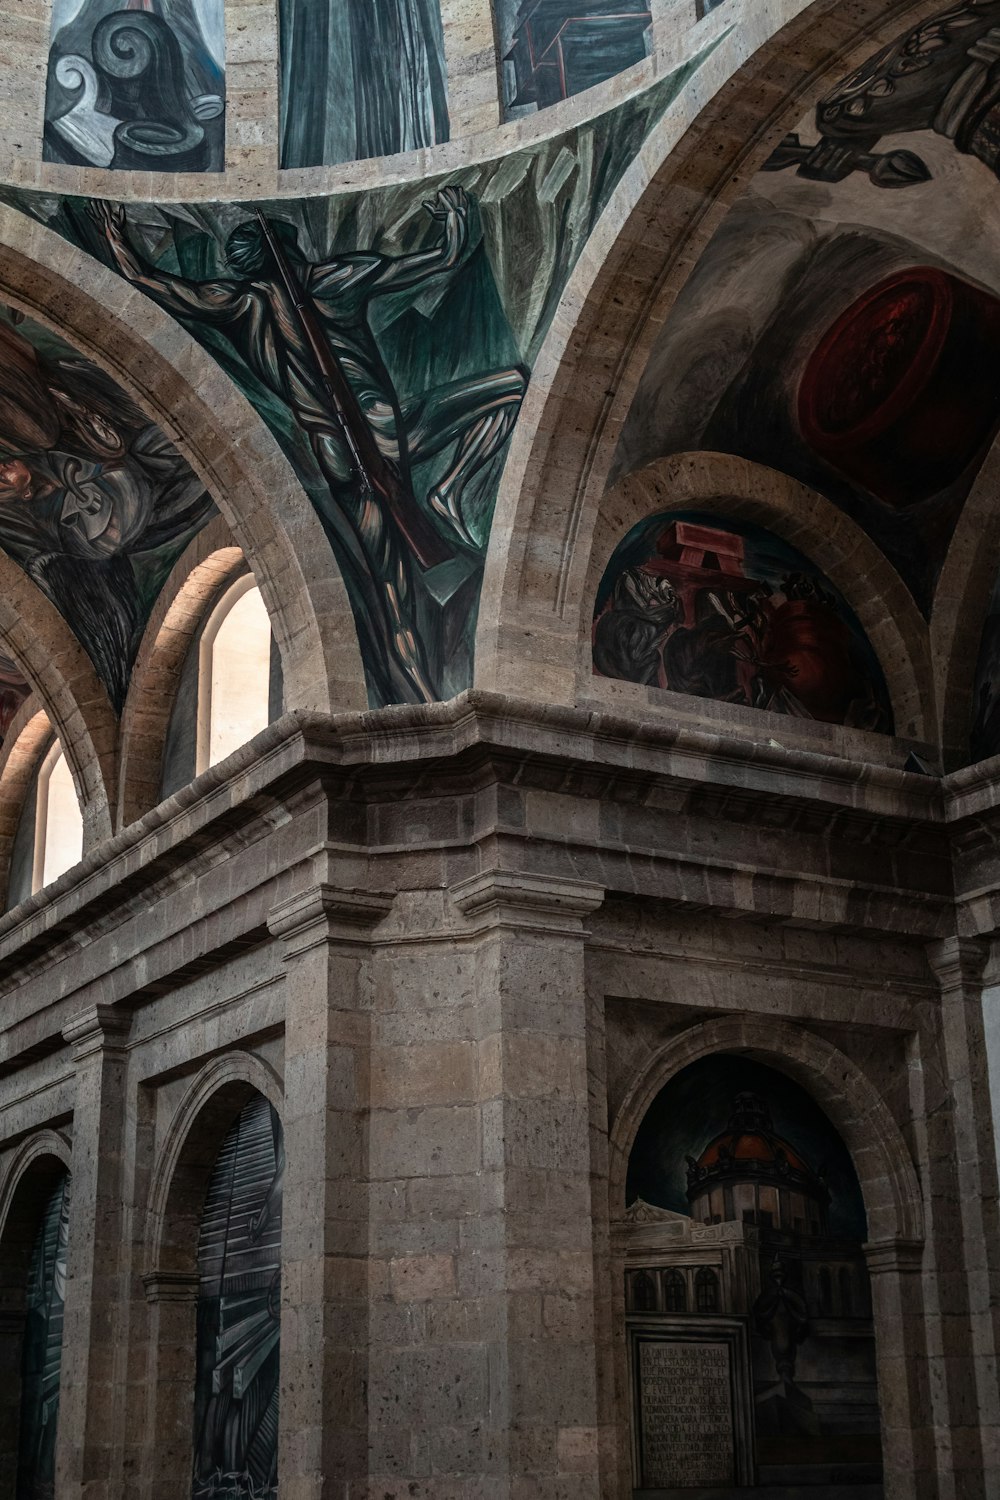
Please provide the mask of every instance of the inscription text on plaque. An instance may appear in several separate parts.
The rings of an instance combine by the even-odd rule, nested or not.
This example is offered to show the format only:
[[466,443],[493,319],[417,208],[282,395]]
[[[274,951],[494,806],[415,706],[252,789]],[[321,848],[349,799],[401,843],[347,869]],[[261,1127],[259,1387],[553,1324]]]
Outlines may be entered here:
[[735,1447],[730,1360],[732,1351],[727,1343],[689,1342],[643,1339],[639,1343],[639,1400],[641,1419],[641,1468],[645,1488],[692,1488],[735,1482]]

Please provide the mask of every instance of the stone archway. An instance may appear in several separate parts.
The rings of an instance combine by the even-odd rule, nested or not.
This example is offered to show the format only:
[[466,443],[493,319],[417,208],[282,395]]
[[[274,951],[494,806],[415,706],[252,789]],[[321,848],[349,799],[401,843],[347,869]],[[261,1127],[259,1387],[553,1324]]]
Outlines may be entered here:
[[[934,1460],[922,1444],[929,1408],[927,1353],[923,1339],[923,1300],[919,1274],[924,1236],[923,1205],[918,1177],[902,1134],[883,1100],[854,1063],[830,1043],[802,1026],[747,1017],[724,1017],[696,1023],[674,1037],[650,1058],[620,1104],[610,1129],[609,1189],[612,1223],[621,1222],[625,1207],[625,1186],[630,1152],[641,1123],[659,1092],[688,1065],[716,1054],[739,1055],[762,1063],[792,1079],[815,1100],[845,1144],[858,1175],[868,1220],[867,1265],[872,1287],[886,1500],[904,1500],[931,1490]],[[629,1492],[631,1461],[628,1433],[622,1423],[628,1379],[625,1350],[624,1260],[620,1249],[612,1255],[611,1283],[614,1312],[619,1422],[619,1457],[622,1494]]]

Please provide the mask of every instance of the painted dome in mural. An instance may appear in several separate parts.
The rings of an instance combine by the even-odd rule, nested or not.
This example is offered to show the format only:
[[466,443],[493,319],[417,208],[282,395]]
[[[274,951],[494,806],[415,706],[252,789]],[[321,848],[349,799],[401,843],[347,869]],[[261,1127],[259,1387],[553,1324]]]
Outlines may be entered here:
[[696,1159],[688,1157],[688,1195],[692,1202],[710,1190],[713,1184],[766,1179],[790,1185],[824,1203],[829,1199],[829,1192],[821,1171],[814,1171],[798,1151],[775,1131],[769,1107],[762,1097],[745,1091],[737,1095],[726,1129],[712,1139]]

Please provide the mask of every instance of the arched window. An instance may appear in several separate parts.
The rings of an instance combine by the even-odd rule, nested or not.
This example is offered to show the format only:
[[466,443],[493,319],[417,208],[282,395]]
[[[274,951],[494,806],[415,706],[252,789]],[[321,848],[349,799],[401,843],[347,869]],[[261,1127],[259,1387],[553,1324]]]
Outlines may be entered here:
[[719,1287],[717,1275],[711,1268],[703,1267],[696,1272],[695,1283],[696,1309],[698,1313],[716,1313],[719,1309]]
[[21,1389],[18,1449],[16,1500],[34,1500],[54,1494],[56,1431],[59,1397],[69,1211],[69,1175],[64,1172],[45,1200],[30,1256],[21,1361]]
[[269,716],[271,649],[272,638],[269,618],[260,593],[251,574],[247,574],[228,589],[210,614],[200,641],[196,770],[198,774],[230,755],[268,725]]
[[687,1309],[687,1290],[685,1278],[678,1270],[672,1270],[665,1275],[664,1282],[665,1311],[672,1313],[684,1313]]
[[281,1231],[284,1154],[281,1126],[275,1111],[260,1094],[245,1105],[226,1136],[211,1175],[203,1209],[198,1254],[198,1295],[194,1443],[193,1500],[217,1500],[223,1496],[253,1496],[255,1500],[277,1500]]
[[32,892],[47,886],[82,858],[83,828],[82,815],[69,766],[57,739],[43,760],[38,774],[35,813],[35,835]]
[[656,1310],[657,1299],[655,1282],[650,1274],[645,1271],[641,1271],[633,1277],[632,1287],[633,1309],[638,1312],[647,1312]]

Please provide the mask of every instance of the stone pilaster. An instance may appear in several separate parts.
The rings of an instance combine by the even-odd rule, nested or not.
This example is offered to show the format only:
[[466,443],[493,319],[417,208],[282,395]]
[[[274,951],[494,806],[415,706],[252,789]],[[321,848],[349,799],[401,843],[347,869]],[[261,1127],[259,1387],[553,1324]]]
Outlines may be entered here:
[[935,1444],[928,1418],[931,1404],[921,1276],[925,1253],[924,1243],[897,1238],[867,1243],[865,1251],[870,1279],[875,1330],[885,1494],[887,1500],[928,1500],[937,1494]]
[[286,992],[284,1136],[286,1156],[282,1240],[283,1270],[279,1473],[282,1500],[322,1500],[356,1494],[363,1488],[367,1462],[368,1128],[370,1022],[368,983],[370,929],[390,910],[391,897],[318,885],[272,909],[269,931],[282,942],[287,969]]
[[57,1445],[57,1493],[62,1497],[86,1496],[88,1500],[110,1500],[122,1491],[124,1356],[127,1335],[128,1233],[124,1195],[124,1161],[127,1120],[127,1039],[131,1018],[110,1006],[97,1003],[76,1017],[62,1032],[71,1047],[76,1078],[73,1124],[71,1203]]

